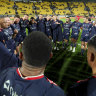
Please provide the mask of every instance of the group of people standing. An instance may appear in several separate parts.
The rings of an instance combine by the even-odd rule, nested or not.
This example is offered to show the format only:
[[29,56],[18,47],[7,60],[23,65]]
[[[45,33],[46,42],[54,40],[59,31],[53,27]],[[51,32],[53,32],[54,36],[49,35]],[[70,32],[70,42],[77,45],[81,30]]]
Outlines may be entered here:
[[[66,17],[66,22],[64,23],[63,21],[59,20],[57,16],[49,16],[43,17],[43,15],[39,15],[36,19],[33,17],[31,17],[29,21],[29,15],[25,15],[21,19],[19,15],[15,15],[14,20],[10,20],[10,18],[9,17],[5,17],[1,18],[1,23],[0,21],[2,28],[0,30],[1,37],[0,38],[1,39],[0,41],[2,41],[8,49],[9,51],[18,55],[19,54],[19,50],[22,43],[24,39],[27,35],[26,34],[26,27],[28,30],[28,34],[29,34],[34,31],[40,31],[47,35],[49,39],[53,42],[54,45],[53,49],[55,50],[59,50],[60,48],[61,41],[62,43],[62,48],[64,49],[69,46],[70,46],[70,51],[75,52],[78,38],[80,34],[79,34],[81,29],[82,29],[81,40],[81,55],[83,55],[87,48],[87,43],[90,38],[96,34],[96,22],[91,22],[91,19],[87,17],[84,17],[84,21],[85,22],[81,23],[79,21],[80,18],[76,17],[74,22],[71,22],[71,21],[70,17]],[[71,43],[70,45],[69,41],[71,37]],[[72,28],[72,33],[71,31]]]

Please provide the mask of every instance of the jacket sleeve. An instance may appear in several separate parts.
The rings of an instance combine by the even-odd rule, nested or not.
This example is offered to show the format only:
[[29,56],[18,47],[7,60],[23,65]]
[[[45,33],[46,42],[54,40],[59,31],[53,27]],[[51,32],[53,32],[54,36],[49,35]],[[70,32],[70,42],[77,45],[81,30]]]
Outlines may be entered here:
[[51,27],[53,30],[57,28],[59,24],[57,24],[51,23]]
[[12,54],[14,53],[9,52],[7,48],[6,48],[2,42],[0,42],[0,71],[1,71],[7,68],[12,67],[19,67],[19,63],[18,65],[19,59],[15,56],[17,55]]

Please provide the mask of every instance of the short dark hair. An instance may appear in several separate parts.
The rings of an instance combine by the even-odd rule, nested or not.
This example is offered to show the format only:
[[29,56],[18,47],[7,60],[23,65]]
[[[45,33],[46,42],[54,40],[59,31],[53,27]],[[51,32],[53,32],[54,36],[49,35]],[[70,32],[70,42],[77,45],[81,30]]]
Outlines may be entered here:
[[88,46],[91,46],[95,48],[96,50],[96,35],[95,35],[92,37],[91,38],[88,42]]
[[36,31],[35,31],[31,33],[30,32],[29,36],[26,37],[23,43],[22,50],[24,57],[25,62],[29,65],[33,66],[34,67],[41,67],[45,66],[48,62],[50,58],[51,50],[52,52],[52,47],[50,39],[42,32]]
[[14,18],[20,18],[20,16],[19,15],[15,15]]
[[91,18],[88,18],[88,21],[91,21]]
[[85,16],[86,19],[88,19],[88,16]]
[[28,14],[24,14],[24,15],[29,16]]
[[32,17],[30,19],[32,20],[36,18]]

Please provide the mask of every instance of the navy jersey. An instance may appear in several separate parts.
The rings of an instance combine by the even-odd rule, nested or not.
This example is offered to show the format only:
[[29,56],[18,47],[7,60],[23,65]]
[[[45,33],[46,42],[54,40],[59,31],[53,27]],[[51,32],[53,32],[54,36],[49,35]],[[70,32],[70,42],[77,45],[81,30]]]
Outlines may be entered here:
[[75,38],[73,39],[77,40],[79,35],[80,29],[80,27],[83,25],[79,22],[74,21],[72,24],[72,29],[71,38]]
[[20,28],[20,24],[19,23],[15,23],[13,24],[14,28],[18,31],[18,33],[14,39],[16,43],[17,46],[20,42],[21,34]]
[[62,33],[66,34],[69,33],[70,35],[70,29],[72,26],[72,24],[70,23],[65,23],[63,24],[64,32]]
[[51,31],[51,22],[50,21],[46,21],[45,24],[46,28],[46,32],[45,32],[47,36],[52,36]]
[[51,81],[42,74],[38,76],[35,76],[23,77],[21,73],[20,72],[19,68],[15,69],[17,68],[8,68],[7,70],[3,71],[0,75],[0,96],[65,96],[64,93],[65,92],[61,89]]
[[37,24],[35,23],[31,23],[33,24],[29,24],[28,27],[28,32],[29,34],[34,31],[37,31]]
[[44,33],[45,33],[45,19],[39,20],[40,19],[36,19],[37,23],[37,27],[38,31],[40,31]]
[[89,37],[89,33],[92,27],[92,24],[87,23],[83,23],[82,26],[83,30],[82,31],[82,36],[87,36],[88,35]]
[[83,25],[79,22],[74,21],[72,24],[72,34],[75,34],[73,35],[78,34],[79,34],[80,30],[80,27]]
[[3,29],[4,34],[7,36],[8,40],[5,41],[6,46],[9,50],[10,52],[14,53],[15,48],[16,50],[15,40],[13,38],[14,31],[13,27],[9,26],[11,27],[9,27],[5,29]]
[[0,72],[4,70],[9,67],[17,67],[21,66],[21,62],[20,61],[13,53],[9,52],[7,48],[6,49],[4,45],[1,41],[0,43]]
[[94,36],[95,34],[96,36],[96,26],[92,26],[90,33],[90,38]]
[[77,84],[76,84],[73,86],[69,88],[68,95],[66,96],[96,96],[96,76],[94,76],[85,80],[79,81],[78,80]]
[[8,37],[8,40],[12,39],[13,33],[14,33],[12,28],[11,27],[7,27],[9,28],[3,29],[4,34]]
[[25,31],[25,30],[27,27],[29,23],[29,20],[26,20],[20,19],[20,26],[21,30]]
[[63,39],[69,40],[70,33],[70,29],[72,25],[71,23],[64,23],[63,26],[63,30],[64,28],[63,33]]
[[81,41],[85,42],[89,42],[88,41],[90,38],[90,34],[92,26],[92,24],[87,23],[83,23],[82,25],[83,31],[82,29]]

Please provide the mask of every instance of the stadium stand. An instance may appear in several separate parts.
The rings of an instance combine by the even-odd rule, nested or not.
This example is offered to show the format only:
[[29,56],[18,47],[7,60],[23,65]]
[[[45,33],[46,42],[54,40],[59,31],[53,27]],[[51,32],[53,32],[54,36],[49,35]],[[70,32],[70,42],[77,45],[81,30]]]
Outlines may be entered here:
[[69,9],[68,11],[68,6],[66,2],[56,2],[55,4],[53,3],[56,7],[56,9],[55,14],[58,15],[62,15],[71,14],[70,11]]
[[0,14],[3,15],[10,15],[15,14],[15,10],[13,8],[14,2],[10,2],[7,0],[3,1],[5,0],[1,0],[0,3]]
[[96,13],[96,3],[93,3],[89,2],[85,4],[90,8],[90,12],[89,13],[94,15],[95,17]]
[[[87,2],[86,5],[86,6],[85,5],[84,2],[36,2],[32,3],[34,2],[27,4],[29,3],[18,2],[16,3],[17,7],[17,10],[18,14],[23,14],[21,15],[25,14],[29,14],[30,15],[35,14],[39,15],[37,14],[50,15],[54,14],[59,15],[71,15],[69,14],[75,15],[79,15],[83,16],[84,15],[88,15],[89,13],[95,16],[96,14],[96,10],[95,12],[96,7],[96,3],[91,3]],[[14,2],[10,2],[7,0],[6,1],[2,0],[0,2],[0,14],[3,15],[14,15],[15,13],[14,6]],[[87,7],[88,7],[90,11],[85,10],[85,6],[86,8]]]
[[74,15],[79,15],[77,14],[82,15],[87,15],[88,13],[89,12],[85,11],[84,10],[85,7],[83,2],[69,2],[71,8],[71,12],[72,11]]

